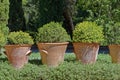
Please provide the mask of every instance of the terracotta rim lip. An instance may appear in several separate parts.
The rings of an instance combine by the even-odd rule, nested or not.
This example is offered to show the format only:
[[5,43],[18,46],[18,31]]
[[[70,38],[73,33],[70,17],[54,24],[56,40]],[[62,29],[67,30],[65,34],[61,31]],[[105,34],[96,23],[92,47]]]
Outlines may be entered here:
[[45,43],[39,42],[38,44],[37,42],[37,46],[39,44],[69,44],[69,42],[62,42],[50,43]]
[[120,44],[111,44],[107,46],[109,47],[107,48],[114,47],[115,46],[120,47]]
[[94,43],[82,42],[74,42],[71,44],[98,44],[99,46],[99,43]]
[[33,45],[31,44],[7,44],[9,45],[5,45],[5,47],[10,46],[18,46],[27,47],[31,47]]
[[111,46],[115,45],[120,46],[120,44],[110,44],[107,46]]

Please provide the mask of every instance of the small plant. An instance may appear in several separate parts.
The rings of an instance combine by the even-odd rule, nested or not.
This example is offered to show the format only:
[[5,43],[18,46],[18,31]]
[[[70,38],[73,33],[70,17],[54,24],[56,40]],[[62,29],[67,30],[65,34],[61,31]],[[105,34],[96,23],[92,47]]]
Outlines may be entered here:
[[56,22],[51,22],[49,23],[44,25],[38,29],[38,32],[36,37],[36,41],[39,42],[50,42],[48,43],[57,42],[63,42],[70,41],[70,37],[60,23]]
[[111,23],[105,25],[104,30],[105,37],[106,43],[106,45],[111,44],[120,44],[120,22],[116,22],[115,24],[115,22],[111,22]]
[[10,32],[10,34],[8,36],[8,43],[11,44],[33,44],[34,43],[32,38],[28,33],[20,31],[16,32]]
[[104,38],[103,31],[101,30],[103,30],[102,27],[98,26],[96,23],[92,22],[85,21],[81,23],[80,23],[75,26],[75,30],[73,32],[73,42],[83,42],[94,43],[98,43],[104,40]]

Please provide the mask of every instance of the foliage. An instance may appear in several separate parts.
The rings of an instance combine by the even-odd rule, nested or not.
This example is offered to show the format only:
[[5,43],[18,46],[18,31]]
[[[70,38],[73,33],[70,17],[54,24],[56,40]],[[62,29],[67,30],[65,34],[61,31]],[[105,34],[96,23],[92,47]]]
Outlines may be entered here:
[[63,42],[70,41],[70,37],[60,23],[56,22],[51,22],[49,23],[42,26],[44,27],[40,27],[38,30],[38,32],[36,36],[36,41],[39,42],[51,42],[49,43],[56,42]]
[[38,12],[39,6],[38,8],[39,2],[39,0],[23,0],[23,6],[22,4],[23,7],[25,20],[26,22],[26,29],[29,31],[35,31],[33,32],[37,31],[38,26],[40,22],[38,19],[40,15],[39,10]]
[[37,31],[37,28],[38,30],[39,26],[43,26],[43,25],[52,21],[62,22],[63,20],[63,15],[62,17],[63,13],[63,7],[64,3],[63,1],[65,0],[59,0],[61,1],[55,0],[49,0],[51,1],[45,0],[28,0],[26,4],[24,4],[25,2],[25,0],[24,0],[23,7],[25,13],[24,15],[26,20],[27,28],[27,29]]
[[7,36],[9,32],[9,28],[5,25],[7,24],[0,24],[0,32],[1,32],[5,35],[3,36]]
[[22,4],[25,5],[28,3],[28,0],[22,0]]
[[4,24],[2,23],[7,24],[8,15],[9,11],[9,0],[0,0],[0,24]]
[[[120,78],[120,64],[113,64],[111,63],[111,59],[109,55],[107,54],[100,54],[98,55],[98,59],[96,63],[94,64],[92,64],[84,65],[79,62],[75,61],[75,57],[74,54],[66,54],[64,63],[59,66],[55,68],[49,68],[44,65],[40,64],[32,63],[30,62],[33,61],[37,58],[29,60],[29,64],[25,65],[24,68],[20,69],[21,70],[16,70],[13,68],[11,66],[5,57],[0,57],[1,61],[0,59],[0,80],[119,80]],[[41,61],[38,58],[37,62]],[[38,52],[37,54],[39,55]],[[32,55],[34,55],[33,53]]]
[[16,31],[18,32],[10,32],[10,34],[8,36],[8,43],[11,44],[33,44],[33,39],[32,38],[28,33],[20,31]]
[[119,37],[120,33],[120,22],[109,22],[108,24],[104,25],[104,29],[105,41],[104,45],[113,44],[120,44],[120,35]]
[[12,31],[17,31],[21,30],[25,31],[26,29],[25,21],[23,8],[22,7],[22,0],[9,0],[10,3],[9,8],[9,15],[8,26],[11,32]]
[[63,15],[62,17],[63,13],[63,6],[64,2],[63,1],[65,0],[48,0],[50,1],[46,0],[41,0],[39,3],[39,9],[40,15],[39,22],[40,20],[42,25],[50,22],[53,21],[61,22],[63,19]]
[[4,24],[0,24],[0,47],[4,46],[7,42],[7,38],[9,30],[7,26],[6,28],[6,24],[2,23]]
[[[8,27],[6,26],[6,22],[2,22],[0,25],[0,55],[4,53],[5,49],[3,48],[7,42],[7,38],[9,31]],[[1,22],[1,21],[0,20],[0,22]]]
[[0,32],[0,48],[4,46],[6,43],[6,38],[5,38],[3,33]]
[[91,42],[95,43],[94,42],[98,43],[102,41],[103,41],[103,37],[104,37],[102,29],[102,27],[98,26],[96,23],[92,22],[84,21],[84,22],[77,24],[74,31],[73,32],[73,42],[86,42],[93,43]]
[[97,24],[106,23],[104,24],[108,23],[105,21],[112,21],[110,20],[117,22],[115,21],[119,22],[120,21],[119,16],[120,18],[120,7],[119,9],[120,5],[119,6],[120,2],[119,0],[77,0],[76,7],[76,15],[74,17],[74,21],[75,23],[86,20],[93,21],[95,21],[99,23]]
[[8,20],[9,6],[9,0],[0,0],[0,47],[5,45],[7,41],[7,37],[9,30],[6,25],[8,24]]

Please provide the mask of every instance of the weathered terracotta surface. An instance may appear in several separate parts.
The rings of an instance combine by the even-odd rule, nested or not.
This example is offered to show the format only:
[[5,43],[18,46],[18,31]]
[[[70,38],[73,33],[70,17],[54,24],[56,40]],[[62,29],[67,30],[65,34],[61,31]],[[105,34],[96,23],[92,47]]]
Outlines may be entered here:
[[31,45],[7,45],[5,46],[6,54],[6,55],[9,61],[12,65],[13,67],[18,68],[18,69],[23,67],[24,65],[24,64],[28,63],[28,56],[31,52],[30,48],[31,50]]
[[120,63],[120,45],[115,45],[113,44],[108,46],[109,48],[111,58],[113,63]]
[[39,49],[42,60],[42,63],[48,65],[50,67],[55,67],[59,65],[60,63],[64,61],[64,56],[67,46],[68,42],[64,42],[66,43],[39,43],[37,44]]
[[91,63],[95,63],[97,58],[99,48],[99,44],[95,43],[73,43],[74,50],[75,56],[76,54],[76,59],[80,61],[85,64]]

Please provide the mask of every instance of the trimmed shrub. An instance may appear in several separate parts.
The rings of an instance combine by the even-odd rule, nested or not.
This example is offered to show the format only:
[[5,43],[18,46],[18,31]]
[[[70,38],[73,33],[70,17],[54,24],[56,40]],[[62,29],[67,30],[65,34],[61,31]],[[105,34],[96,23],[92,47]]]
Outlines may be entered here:
[[8,43],[11,44],[33,44],[34,43],[32,38],[28,33],[20,31],[16,31],[18,32],[10,32],[10,34],[8,36]]
[[7,24],[0,24],[0,32],[4,34],[6,36],[8,36],[9,30],[9,28],[5,25]]
[[3,36],[5,35],[0,32],[0,48],[4,46],[6,43],[6,38]]
[[56,22],[51,22],[49,23],[42,26],[44,27],[40,27],[38,30],[38,32],[36,36],[36,41],[39,42],[51,42],[49,43],[56,42],[63,42],[70,41],[70,37],[60,23]]
[[4,50],[5,51],[3,47],[4,47],[7,42],[7,38],[9,30],[5,23],[0,23],[0,56],[3,52],[4,54]]
[[[120,64],[112,64],[110,59],[111,59],[109,55],[107,54],[99,54],[98,57],[98,61],[94,64],[92,64],[84,65],[79,62],[77,62],[76,63],[74,54],[66,54],[65,57],[65,62],[59,66],[55,68],[50,68],[46,66],[39,64],[38,66],[35,62],[36,59],[36,62],[39,62],[39,59],[36,58],[39,56],[34,57],[34,59],[30,59],[29,63],[30,62],[32,61],[35,63],[30,63],[25,65],[25,67],[20,69],[21,70],[16,70],[11,66],[7,60],[7,58],[0,56],[1,60],[0,61],[0,80],[120,80]],[[34,55],[36,55],[35,53]]]
[[0,24],[7,24],[8,23],[8,19],[9,7],[9,0],[0,0]]
[[0,47],[3,47],[7,42],[7,38],[9,30],[8,27],[7,28],[5,24],[0,24]]
[[81,23],[80,23],[75,26],[75,30],[73,32],[73,42],[85,42],[94,43],[94,42],[98,43],[104,40],[104,36],[103,33],[102,29],[103,31],[102,27],[98,26],[96,23],[92,22],[85,21]]

